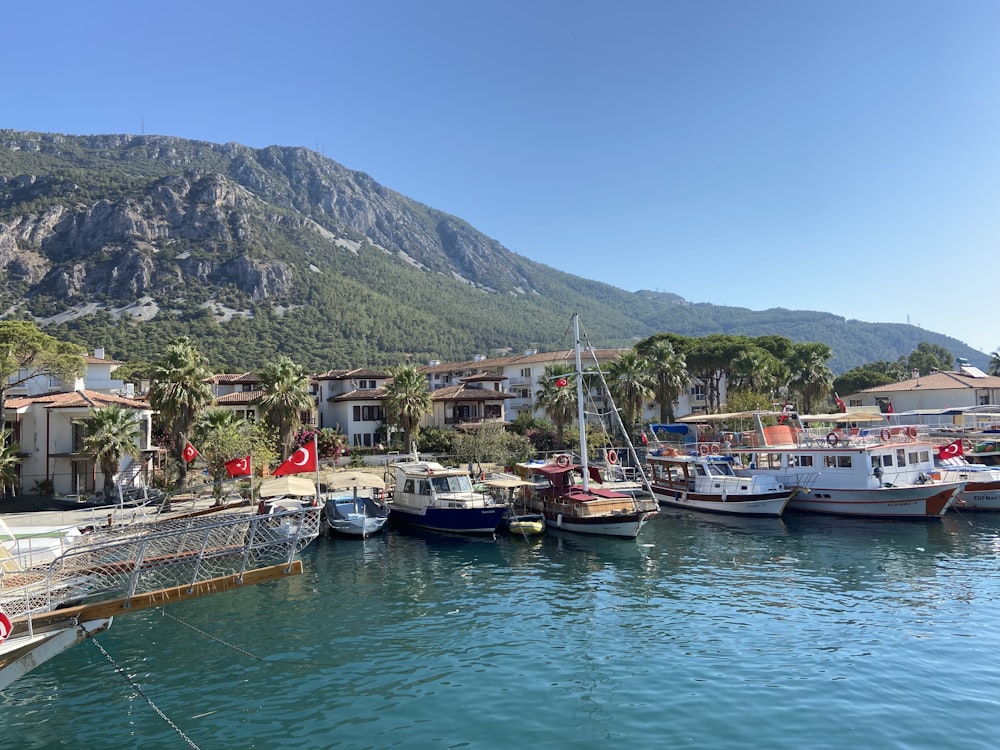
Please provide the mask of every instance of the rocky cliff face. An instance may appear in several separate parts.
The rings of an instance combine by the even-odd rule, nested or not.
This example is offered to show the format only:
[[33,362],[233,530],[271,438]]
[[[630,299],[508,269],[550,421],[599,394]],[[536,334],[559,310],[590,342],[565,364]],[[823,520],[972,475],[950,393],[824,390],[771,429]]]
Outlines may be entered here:
[[4,304],[41,297],[74,305],[85,301],[120,306],[147,295],[164,304],[177,297],[211,299],[224,287],[248,302],[283,299],[292,292],[296,276],[309,266],[291,257],[276,258],[271,248],[305,232],[325,241],[349,239],[356,248],[361,239],[425,271],[442,273],[487,290],[516,293],[530,287],[523,260],[460,220],[414,202],[382,186],[363,173],[351,171],[306,149],[273,147],[256,151],[236,144],[217,145],[165,137],[115,136],[59,136],[0,131],[0,162],[38,170],[0,176],[0,271],[11,281]]

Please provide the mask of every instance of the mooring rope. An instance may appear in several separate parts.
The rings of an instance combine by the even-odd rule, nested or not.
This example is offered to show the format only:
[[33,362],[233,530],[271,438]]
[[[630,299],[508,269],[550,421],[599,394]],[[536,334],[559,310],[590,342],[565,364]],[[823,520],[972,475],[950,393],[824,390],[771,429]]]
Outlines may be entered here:
[[196,750],[200,750],[199,746],[195,743],[144,693],[140,685],[133,680],[122,666],[117,663],[98,641],[96,637],[91,637],[90,640],[108,660],[119,674],[121,674],[129,684],[146,702],[162,720],[166,723],[192,748]]

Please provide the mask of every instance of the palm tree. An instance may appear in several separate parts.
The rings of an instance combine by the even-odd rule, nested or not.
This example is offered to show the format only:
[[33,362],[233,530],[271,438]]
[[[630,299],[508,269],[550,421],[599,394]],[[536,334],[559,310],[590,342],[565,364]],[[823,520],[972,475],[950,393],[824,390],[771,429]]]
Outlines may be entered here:
[[404,450],[408,450],[413,442],[417,440],[419,433],[419,424],[425,415],[431,411],[432,402],[426,379],[412,366],[402,366],[392,371],[392,378],[386,385],[386,396],[383,403],[387,422],[400,428],[403,432]]
[[816,405],[826,398],[832,389],[833,373],[824,363],[832,356],[832,352],[827,344],[813,343],[796,344],[790,358],[791,388],[801,396],[800,410],[804,413],[811,413]]
[[278,440],[282,461],[292,453],[292,443],[295,433],[304,423],[303,414],[310,416],[315,406],[315,400],[309,389],[309,377],[303,368],[286,356],[282,356],[277,362],[267,364],[260,374],[262,382],[262,392],[253,402],[258,407],[265,422],[274,432]]
[[575,385],[572,379],[575,371],[573,367],[558,362],[546,366],[535,396],[537,407],[541,408],[555,426],[557,448],[561,449],[565,447],[564,431],[567,425],[571,424],[576,417],[578,410]]
[[677,402],[689,383],[689,376],[684,355],[675,351],[669,341],[662,339],[652,344],[645,356],[648,369],[655,382],[654,389],[655,399],[659,405],[661,422],[668,423],[674,420],[673,404]]
[[991,354],[989,366],[989,375],[1000,375],[1000,348]]
[[13,432],[8,429],[0,429],[0,488],[5,494],[10,489],[16,490],[18,478],[17,468],[20,461],[20,445],[13,440]]
[[151,375],[153,381],[148,394],[150,405],[159,412],[160,417],[171,436],[179,469],[176,487],[183,490],[187,483],[187,464],[182,455],[199,412],[212,402],[211,388],[207,381],[210,373],[203,357],[188,338],[182,336],[168,346],[162,359],[154,365]]
[[632,430],[637,420],[641,419],[645,402],[655,399],[655,379],[645,359],[632,349],[623,353],[610,364],[608,369],[607,380],[612,397],[623,412],[623,422],[627,430]]
[[75,422],[85,427],[86,433],[82,440],[82,447],[85,452],[93,454],[96,463],[103,476],[103,492],[106,499],[110,501],[114,498],[114,475],[119,471],[122,458],[126,456],[138,458],[140,454],[138,442],[141,432],[140,423],[134,411],[113,404],[106,407],[92,409],[90,418]]

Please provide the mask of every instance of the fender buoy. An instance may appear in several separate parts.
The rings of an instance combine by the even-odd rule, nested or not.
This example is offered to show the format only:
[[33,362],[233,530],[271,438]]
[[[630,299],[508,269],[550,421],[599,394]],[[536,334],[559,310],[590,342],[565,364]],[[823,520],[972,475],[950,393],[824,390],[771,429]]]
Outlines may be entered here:
[[568,466],[570,462],[568,456],[564,455],[557,456],[556,463],[557,465],[564,468]]
[[917,430],[915,426],[908,426],[906,432],[907,436],[912,440],[915,440],[917,436]]
[[880,437],[883,442],[889,442],[891,439],[891,434],[889,429],[882,429],[880,432]]
[[606,456],[607,462],[610,464],[618,464],[618,456],[615,450],[611,449],[607,451]]
[[719,455],[720,451],[720,447],[718,443],[712,443],[710,446],[710,452],[714,455]]
[[709,454],[710,449],[708,444],[702,443],[699,447],[699,451],[701,455],[706,456]]
[[826,436],[826,441],[831,447],[836,446],[839,442],[839,438],[833,431]]

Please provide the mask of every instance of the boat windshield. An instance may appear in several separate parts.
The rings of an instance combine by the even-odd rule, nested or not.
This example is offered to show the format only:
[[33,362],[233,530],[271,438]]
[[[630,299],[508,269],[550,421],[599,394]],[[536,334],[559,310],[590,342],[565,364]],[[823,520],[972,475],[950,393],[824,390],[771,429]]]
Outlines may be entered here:
[[731,465],[727,462],[725,463],[712,463],[708,464],[709,474],[721,476],[733,476],[735,473]]
[[442,493],[467,492],[473,491],[470,478],[465,475],[451,475],[447,476],[434,477],[431,481],[435,492],[439,494]]

